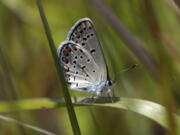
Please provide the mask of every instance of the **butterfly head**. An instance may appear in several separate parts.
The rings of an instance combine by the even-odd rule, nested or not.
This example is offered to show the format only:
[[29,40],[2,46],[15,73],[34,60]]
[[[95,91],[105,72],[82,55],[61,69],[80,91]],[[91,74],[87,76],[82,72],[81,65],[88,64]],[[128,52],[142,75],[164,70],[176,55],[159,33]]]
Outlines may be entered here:
[[96,91],[96,95],[100,95],[104,93],[107,93],[108,90],[110,90],[114,83],[112,80],[106,80],[108,81],[104,82],[104,86],[101,86],[100,91]]
[[108,81],[107,79],[106,85],[106,89],[109,89],[107,91],[110,89],[112,89],[114,85],[114,81],[109,79]]
[[114,83],[114,81],[112,80],[107,80],[106,86],[111,87]]

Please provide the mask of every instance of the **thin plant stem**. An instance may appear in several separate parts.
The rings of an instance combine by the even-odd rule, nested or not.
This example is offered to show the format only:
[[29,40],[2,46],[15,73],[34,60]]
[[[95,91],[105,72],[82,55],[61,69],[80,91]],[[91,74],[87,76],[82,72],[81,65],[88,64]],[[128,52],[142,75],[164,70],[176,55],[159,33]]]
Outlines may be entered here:
[[60,64],[58,59],[57,52],[53,39],[51,35],[51,32],[46,18],[42,3],[41,4],[41,0],[36,0],[39,11],[43,24],[44,28],[49,44],[49,46],[51,50],[56,67],[56,68],[58,75],[60,81],[62,85],[61,84],[61,88],[63,91],[64,96],[66,105],[68,112],[72,128],[74,135],[81,135],[81,134],[77,119],[73,106],[68,89],[65,81],[63,75],[62,71],[60,70],[61,68]]

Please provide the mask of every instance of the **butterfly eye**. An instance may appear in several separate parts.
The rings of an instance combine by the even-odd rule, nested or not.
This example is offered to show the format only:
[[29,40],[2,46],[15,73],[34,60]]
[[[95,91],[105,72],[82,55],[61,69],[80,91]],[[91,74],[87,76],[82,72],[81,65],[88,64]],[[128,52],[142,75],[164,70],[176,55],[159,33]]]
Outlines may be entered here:
[[109,86],[113,85],[112,84],[109,80]]
[[109,86],[112,86],[113,83],[112,80],[109,80],[108,83]]

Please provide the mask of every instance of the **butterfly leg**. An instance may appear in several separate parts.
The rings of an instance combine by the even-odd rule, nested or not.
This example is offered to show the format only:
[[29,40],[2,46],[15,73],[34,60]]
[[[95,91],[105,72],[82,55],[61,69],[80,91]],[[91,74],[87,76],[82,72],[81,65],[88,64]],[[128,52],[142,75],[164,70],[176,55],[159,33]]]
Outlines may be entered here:
[[92,96],[88,96],[84,99],[83,103],[95,103],[96,101],[95,95],[90,95]]
[[76,103],[79,101],[77,101],[77,97],[75,96],[73,96],[73,100],[75,104]]
[[116,97],[115,96],[114,86],[110,91],[112,97]]
[[92,102],[91,101],[92,104],[96,102],[97,98],[96,95],[93,95],[91,96]]
[[107,93],[109,98],[111,99],[111,103],[115,102],[113,100],[113,95],[111,94],[113,94],[111,90],[109,89]]

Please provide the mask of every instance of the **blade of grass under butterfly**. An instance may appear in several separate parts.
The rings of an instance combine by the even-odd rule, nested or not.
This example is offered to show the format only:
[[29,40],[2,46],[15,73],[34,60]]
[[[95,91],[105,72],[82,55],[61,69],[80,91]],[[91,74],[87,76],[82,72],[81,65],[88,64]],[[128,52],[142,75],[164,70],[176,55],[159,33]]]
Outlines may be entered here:
[[60,82],[64,85],[61,85],[61,89],[63,90],[63,94],[64,94],[65,101],[67,108],[70,120],[73,132],[76,135],[81,135],[80,130],[77,119],[72,103],[69,92],[67,88],[65,80],[63,79],[63,75],[60,69],[61,67],[59,62],[58,61],[57,51],[52,37],[51,34],[49,26],[45,15],[44,10],[42,5],[41,0],[36,0],[38,8],[39,8],[39,12],[42,20],[46,35],[48,40],[52,55],[53,55],[53,57],[56,67],[59,79],[60,79]]
[[[146,117],[156,122],[166,129],[168,129],[168,122],[166,113],[167,109],[163,106],[159,104],[149,101],[135,98],[113,97],[114,103],[111,103],[111,99],[107,97],[102,97],[98,99],[94,102],[96,103],[92,104],[92,97],[91,99],[85,98],[87,99],[77,98],[77,101],[73,101],[74,105],[78,107],[82,106],[86,106],[103,107],[109,109],[113,108],[118,109],[123,109],[128,111],[137,113]],[[64,107],[65,105],[64,99],[52,99],[44,98],[40,99],[30,99],[13,102],[0,102],[0,113],[3,113],[16,111],[42,109],[47,109],[59,107]],[[180,116],[174,113],[173,114],[174,118],[175,117],[177,124],[177,128],[179,135],[180,133]]]

